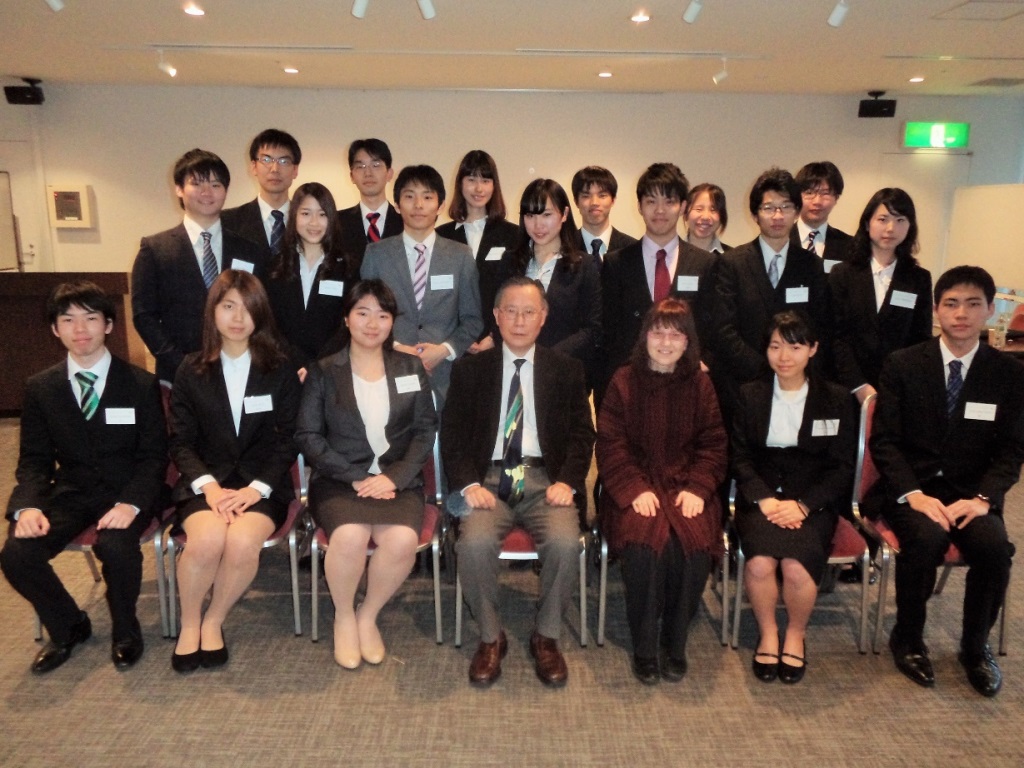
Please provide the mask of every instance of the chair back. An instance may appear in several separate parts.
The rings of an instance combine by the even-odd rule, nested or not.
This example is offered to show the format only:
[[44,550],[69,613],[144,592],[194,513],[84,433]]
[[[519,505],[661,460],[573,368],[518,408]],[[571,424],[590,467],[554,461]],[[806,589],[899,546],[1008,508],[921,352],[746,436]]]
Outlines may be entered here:
[[856,518],[861,518],[860,505],[868,491],[879,478],[879,473],[872,458],[869,445],[873,420],[878,395],[873,394],[868,397],[861,406],[861,410],[858,437],[858,449],[852,503],[853,512]]
[[1024,330],[1024,304],[1018,304],[1015,308],[1009,326],[1009,330],[1020,331]]

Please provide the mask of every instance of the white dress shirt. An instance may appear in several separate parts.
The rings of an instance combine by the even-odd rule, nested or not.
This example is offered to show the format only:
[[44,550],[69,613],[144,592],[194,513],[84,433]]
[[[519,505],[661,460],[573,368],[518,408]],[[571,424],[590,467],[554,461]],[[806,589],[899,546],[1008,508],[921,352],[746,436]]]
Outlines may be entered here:
[[203,270],[204,252],[204,240],[202,236],[203,231],[209,232],[211,236],[211,245],[218,267],[218,273],[224,269],[223,260],[223,239],[221,223],[219,219],[204,230],[199,224],[192,220],[186,215],[182,220],[197,259],[200,274]]
[[[522,356],[526,361],[520,369],[520,381],[523,393],[522,452],[523,457],[542,457],[537,428],[534,393],[534,358],[536,346],[534,345]],[[492,460],[499,461],[503,458],[505,421],[508,407],[508,396],[512,378],[515,372],[515,360],[518,359],[503,342],[502,347],[502,366],[501,409],[494,449],[492,453]]]
[[[657,251],[662,250],[666,251],[665,263],[667,268],[670,281],[675,273],[678,259],[679,247],[679,237],[673,237],[672,241],[666,246],[659,246],[645,234],[641,239],[643,259],[647,282],[647,286],[652,297],[654,296],[655,278],[655,272],[657,260]],[[670,293],[672,287],[670,283]]]
[[271,206],[262,197],[258,196],[257,200],[259,207],[266,237],[267,245],[271,243],[272,234],[274,222],[273,211],[278,210],[283,214],[283,223],[286,227],[290,206],[290,201],[286,201],[280,208],[276,209]]

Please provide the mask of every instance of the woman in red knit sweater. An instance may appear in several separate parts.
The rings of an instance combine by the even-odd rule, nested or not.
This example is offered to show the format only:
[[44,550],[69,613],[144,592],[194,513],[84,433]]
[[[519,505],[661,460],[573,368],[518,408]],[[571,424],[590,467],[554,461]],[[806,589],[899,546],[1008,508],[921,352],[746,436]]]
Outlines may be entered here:
[[686,644],[689,625],[696,612],[713,561],[721,552],[722,513],[716,489],[726,476],[727,436],[710,378],[700,370],[700,356],[693,316],[687,302],[669,297],[651,308],[645,319],[630,362],[615,373],[604,398],[598,420],[597,461],[603,485],[600,502],[601,522],[621,563],[628,620],[633,643],[633,673],[643,683],[653,685],[662,677],[676,683],[686,674]]

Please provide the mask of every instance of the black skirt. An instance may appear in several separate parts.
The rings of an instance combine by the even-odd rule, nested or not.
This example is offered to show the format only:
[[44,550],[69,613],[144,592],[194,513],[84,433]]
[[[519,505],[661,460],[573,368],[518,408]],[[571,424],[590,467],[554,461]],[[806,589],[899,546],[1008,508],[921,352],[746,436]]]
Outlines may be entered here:
[[350,484],[323,477],[315,477],[310,484],[309,492],[310,512],[317,525],[323,529],[329,538],[337,527],[346,524],[385,525],[404,525],[413,529],[418,535],[423,525],[424,501],[422,488],[415,488],[397,491],[394,499],[385,500],[359,497]]
[[804,520],[802,526],[797,529],[782,528],[769,521],[757,505],[737,499],[736,524],[745,557],[765,556],[781,560],[787,558],[796,560],[801,563],[816,583],[820,583],[831,549],[831,543],[839,516],[834,511],[827,508],[813,512]]

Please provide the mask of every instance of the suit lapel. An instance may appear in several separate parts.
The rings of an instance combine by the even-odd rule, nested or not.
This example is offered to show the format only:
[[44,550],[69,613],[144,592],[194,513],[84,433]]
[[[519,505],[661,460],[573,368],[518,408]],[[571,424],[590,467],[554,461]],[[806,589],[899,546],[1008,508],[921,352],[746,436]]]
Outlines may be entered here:
[[[775,290],[772,286],[766,271],[759,239],[755,239],[751,246],[751,250],[746,256],[748,270],[764,305],[768,307],[774,306],[775,300]],[[780,275],[780,285],[782,284]]]
[[196,285],[196,289],[205,294],[207,289],[196,255],[183,223],[171,231],[171,236],[177,240],[179,260],[184,270],[184,274]]

